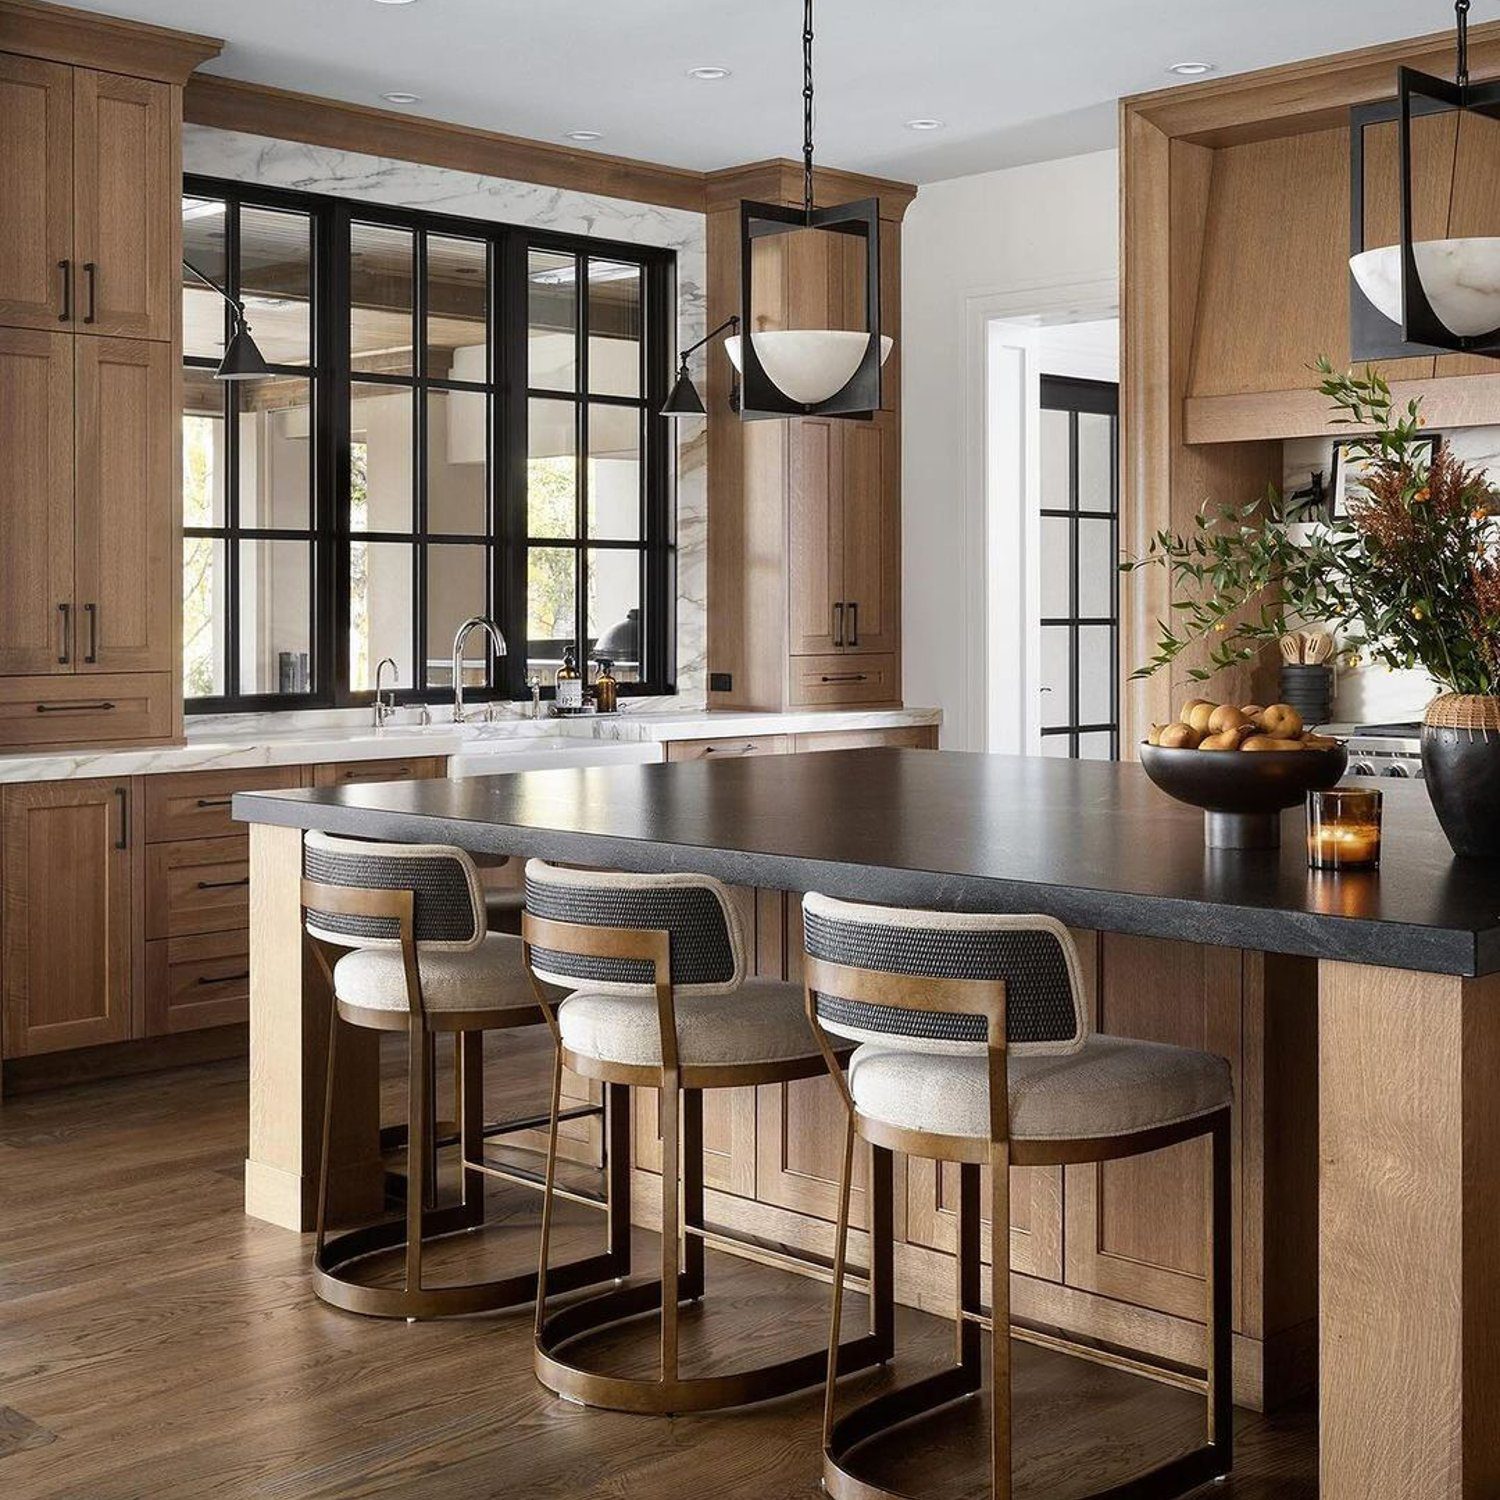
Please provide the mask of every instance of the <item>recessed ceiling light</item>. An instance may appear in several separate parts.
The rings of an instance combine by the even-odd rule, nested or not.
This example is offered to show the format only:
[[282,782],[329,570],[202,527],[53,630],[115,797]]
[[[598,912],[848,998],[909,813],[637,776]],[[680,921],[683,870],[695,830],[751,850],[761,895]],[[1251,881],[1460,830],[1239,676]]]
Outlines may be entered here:
[[602,139],[602,132],[587,130],[573,130],[566,132],[566,138],[575,142],[588,143]]
[[944,122],[936,118],[920,117],[905,121],[905,127],[914,131],[931,131],[940,129],[944,127]]
[[687,72],[687,76],[704,81],[718,81],[731,76],[731,69],[718,65],[704,65],[690,68]]
[[[400,105],[408,105],[420,102],[421,96],[411,92],[403,91],[391,91],[381,94],[382,99],[390,103]],[[390,0],[377,0],[377,3],[390,3]]]
[[376,3],[390,5],[403,5],[413,3],[413,0],[376,0]]
[[1180,62],[1170,65],[1167,69],[1168,73],[1181,77],[1200,77],[1216,71],[1217,65],[1210,62]]

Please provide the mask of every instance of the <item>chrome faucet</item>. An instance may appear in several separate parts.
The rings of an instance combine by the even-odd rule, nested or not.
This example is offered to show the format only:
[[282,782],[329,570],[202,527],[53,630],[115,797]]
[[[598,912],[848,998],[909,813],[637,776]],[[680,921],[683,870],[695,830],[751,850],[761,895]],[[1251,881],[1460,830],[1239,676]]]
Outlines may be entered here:
[[463,723],[467,721],[463,697],[462,665],[462,651],[468,635],[473,628],[481,627],[488,633],[497,657],[503,657],[508,653],[503,634],[489,617],[474,616],[467,619],[459,626],[454,638],[452,664],[452,678],[454,693],[453,723]]
[[399,668],[393,657],[386,657],[379,662],[376,670],[373,709],[373,724],[377,729],[382,728],[388,719],[397,712],[394,681],[391,688],[383,695],[382,688],[382,675],[386,666],[390,667],[394,678],[399,676]]

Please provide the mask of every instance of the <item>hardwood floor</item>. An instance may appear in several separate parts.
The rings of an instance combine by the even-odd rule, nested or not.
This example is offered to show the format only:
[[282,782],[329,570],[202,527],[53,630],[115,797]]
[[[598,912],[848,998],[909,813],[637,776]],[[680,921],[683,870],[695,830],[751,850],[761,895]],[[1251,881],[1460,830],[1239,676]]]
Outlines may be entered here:
[[[675,1419],[635,1418],[574,1407],[550,1395],[531,1377],[529,1313],[421,1326],[362,1319],[323,1306],[308,1290],[309,1240],[243,1217],[240,1207],[246,1116],[245,1064],[231,1061],[11,1098],[0,1105],[0,1492],[10,1500],[161,1500],[165,1497],[456,1497],[766,1500],[817,1495],[818,1392],[733,1414]],[[1064,1356],[1015,1343],[1018,1495],[1067,1500],[1190,1444],[1201,1409],[1196,1398]],[[684,1318],[683,1359],[729,1365],[767,1351],[819,1346],[825,1334],[825,1286],[711,1254],[707,1307]],[[1316,1494],[1315,1439],[1310,1411],[1271,1420],[1240,1412],[1238,1469],[1231,1483],[1201,1493],[1252,1500],[1303,1500]],[[981,1410],[955,1407],[939,1429],[888,1441],[879,1457],[916,1494],[945,1499],[982,1493]],[[450,1269],[483,1252],[489,1264],[525,1265],[534,1253],[538,1200],[504,1184],[490,1198],[501,1231],[462,1239],[445,1259]],[[539,1038],[491,1044],[490,1116],[523,1114],[541,1103],[544,1073]],[[900,1309],[898,1373],[946,1357],[950,1324]],[[598,1241],[598,1216],[570,1209],[560,1248]],[[649,1359],[645,1346],[616,1340],[594,1351],[618,1369]],[[877,1373],[848,1383],[846,1400],[888,1378]],[[640,1235],[637,1265],[651,1266],[652,1237]],[[394,1081],[387,1118],[400,1108]]]

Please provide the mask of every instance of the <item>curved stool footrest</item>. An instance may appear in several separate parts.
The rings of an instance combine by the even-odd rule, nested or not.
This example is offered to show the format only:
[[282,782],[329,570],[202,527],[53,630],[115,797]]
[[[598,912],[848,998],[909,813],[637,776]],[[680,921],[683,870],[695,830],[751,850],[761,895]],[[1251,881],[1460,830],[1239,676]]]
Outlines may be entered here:
[[[372,1286],[347,1273],[352,1264],[370,1257],[405,1250],[407,1241],[405,1220],[388,1220],[330,1237],[313,1258],[312,1288],[320,1299],[343,1310],[370,1316],[405,1319],[462,1316],[535,1305],[538,1273],[534,1270],[483,1282],[410,1289],[403,1286]],[[555,1267],[549,1273],[549,1288],[575,1291],[628,1273],[629,1267],[607,1252]],[[483,1220],[463,1204],[430,1211],[424,1217],[425,1241],[480,1228]]]
[[[569,1342],[661,1308],[661,1281],[655,1280],[589,1297],[544,1319],[534,1348],[534,1370],[541,1383],[558,1395],[581,1404],[637,1414],[678,1414],[719,1410],[772,1399],[816,1386],[824,1380],[827,1370],[826,1348],[747,1370],[724,1375],[661,1380],[607,1375],[564,1360],[557,1352]],[[840,1347],[839,1372],[843,1374],[876,1365],[883,1356],[875,1335],[866,1335]],[[678,1278],[679,1301],[691,1301],[700,1293],[685,1273]],[[549,1271],[548,1292],[554,1291],[557,1274]]]

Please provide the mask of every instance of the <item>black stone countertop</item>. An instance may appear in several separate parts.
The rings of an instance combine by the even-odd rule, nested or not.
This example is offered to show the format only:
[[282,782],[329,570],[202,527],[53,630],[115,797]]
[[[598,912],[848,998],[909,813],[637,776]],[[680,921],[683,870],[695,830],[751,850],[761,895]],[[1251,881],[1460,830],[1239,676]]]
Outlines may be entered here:
[[237,819],[397,840],[453,843],[477,852],[523,854],[635,870],[695,869],[741,884],[940,909],[1044,912],[1081,927],[1464,975],[1500,971],[1500,863],[1455,860],[1419,784],[1388,786],[1383,867],[1370,873],[1320,874],[1306,869],[1301,809],[1286,813],[1280,851],[1209,851],[1203,845],[1201,813],[1166,798],[1136,765],[917,750],[871,749],[711,761],[538,771],[454,781],[438,780],[238,794],[233,807]]

